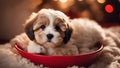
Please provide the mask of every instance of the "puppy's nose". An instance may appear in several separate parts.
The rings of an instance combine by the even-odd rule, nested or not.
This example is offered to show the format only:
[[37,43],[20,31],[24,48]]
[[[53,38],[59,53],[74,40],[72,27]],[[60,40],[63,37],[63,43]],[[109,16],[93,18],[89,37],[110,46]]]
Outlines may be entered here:
[[47,37],[48,39],[52,39],[54,36],[51,34],[47,34]]

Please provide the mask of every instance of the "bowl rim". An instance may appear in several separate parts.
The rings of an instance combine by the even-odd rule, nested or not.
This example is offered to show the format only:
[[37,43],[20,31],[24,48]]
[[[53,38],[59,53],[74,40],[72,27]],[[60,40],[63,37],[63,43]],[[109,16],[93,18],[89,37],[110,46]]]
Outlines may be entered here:
[[14,44],[15,49],[19,52],[19,51],[23,53],[25,53],[36,56],[43,57],[75,57],[80,56],[91,55],[102,51],[103,49],[103,44],[100,44],[100,46],[97,50],[87,53],[77,55],[67,56],[55,56],[43,55],[31,53],[27,53],[29,52],[22,50],[19,46],[21,45],[17,43]]

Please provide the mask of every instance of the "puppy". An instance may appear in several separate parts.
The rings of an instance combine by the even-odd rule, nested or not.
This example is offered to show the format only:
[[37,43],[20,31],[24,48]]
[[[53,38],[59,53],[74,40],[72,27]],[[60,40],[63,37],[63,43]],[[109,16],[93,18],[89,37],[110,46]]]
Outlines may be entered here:
[[[34,44],[35,42],[35,45],[34,46],[28,45],[28,52],[36,53],[42,52],[40,49],[39,51],[40,47],[38,46],[43,46],[46,50],[46,54],[49,55],[76,55],[80,53],[81,52],[87,52],[91,51],[89,49],[93,47],[98,42],[102,42],[104,38],[104,32],[100,26],[95,22],[91,20],[85,19],[78,19],[70,20],[65,14],[60,11],[49,9],[42,9],[37,13],[33,13],[27,21],[26,20],[25,27],[25,31],[27,35]],[[43,51],[45,50],[43,49],[42,49]]]

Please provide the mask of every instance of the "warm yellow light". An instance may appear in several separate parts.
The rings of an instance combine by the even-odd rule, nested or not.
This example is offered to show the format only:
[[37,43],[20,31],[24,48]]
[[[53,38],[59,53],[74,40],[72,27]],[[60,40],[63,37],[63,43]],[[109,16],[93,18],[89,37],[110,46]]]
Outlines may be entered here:
[[98,3],[105,3],[106,0],[97,0]]
[[59,0],[60,2],[65,3],[69,0]]

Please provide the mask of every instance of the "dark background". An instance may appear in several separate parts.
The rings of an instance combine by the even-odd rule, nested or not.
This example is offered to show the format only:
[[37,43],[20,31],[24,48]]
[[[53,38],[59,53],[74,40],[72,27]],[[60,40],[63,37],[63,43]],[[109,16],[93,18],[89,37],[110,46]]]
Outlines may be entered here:
[[[101,26],[106,27],[114,26],[119,25],[120,25],[120,0],[0,0],[0,43],[2,43],[6,42],[23,32],[24,32],[24,28],[23,25],[25,21],[33,11],[36,12],[43,8],[50,8],[62,11],[63,12],[69,16],[69,17],[73,19],[74,18],[89,18],[94,20],[98,22]],[[110,5],[110,7],[104,8],[108,5]]]

